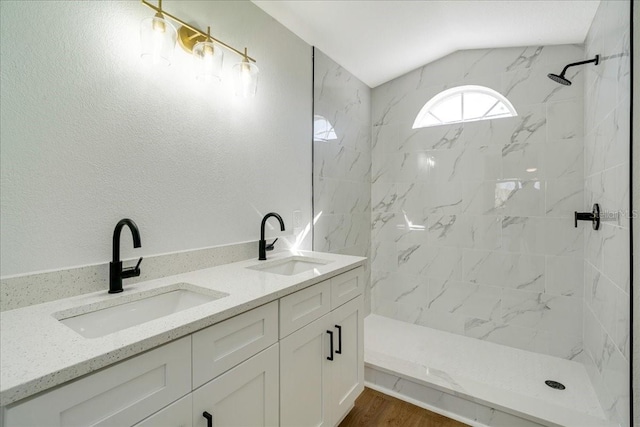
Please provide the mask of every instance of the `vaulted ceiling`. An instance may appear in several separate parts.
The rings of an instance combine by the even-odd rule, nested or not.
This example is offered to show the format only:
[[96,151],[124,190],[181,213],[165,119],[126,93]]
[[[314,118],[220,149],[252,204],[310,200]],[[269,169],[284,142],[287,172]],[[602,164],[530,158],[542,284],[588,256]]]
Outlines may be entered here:
[[270,1],[252,0],[255,4],[307,42],[317,47],[369,86],[374,87],[458,50],[485,48],[583,43],[599,4],[599,0],[518,0],[378,1],[326,0]]

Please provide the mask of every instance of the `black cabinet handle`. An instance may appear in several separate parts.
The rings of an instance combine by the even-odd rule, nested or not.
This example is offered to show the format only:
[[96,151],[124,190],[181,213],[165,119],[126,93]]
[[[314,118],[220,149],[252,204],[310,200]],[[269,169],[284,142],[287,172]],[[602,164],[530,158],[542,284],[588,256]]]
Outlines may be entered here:
[[333,331],[327,330],[327,334],[329,334],[330,340],[330,356],[327,357],[327,360],[333,361],[334,360],[333,353],[334,355],[333,338]]
[[341,349],[342,345],[342,341],[341,326],[339,325],[335,325],[335,328],[338,329],[338,349],[334,352],[337,354],[342,354]]
[[204,411],[202,415],[207,421],[207,427],[213,427],[213,415],[206,411]]

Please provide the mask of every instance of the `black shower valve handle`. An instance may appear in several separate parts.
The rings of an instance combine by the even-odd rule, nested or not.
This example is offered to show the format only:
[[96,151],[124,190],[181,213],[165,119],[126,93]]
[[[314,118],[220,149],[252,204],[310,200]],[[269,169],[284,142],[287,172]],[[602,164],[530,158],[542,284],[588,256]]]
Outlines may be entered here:
[[574,211],[574,227],[577,228],[579,219],[581,221],[588,221],[592,222],[592,226],[594,230],[598,230],[600,226],[600,209],[599,204],[595,203],[591,212],[580,212]]
[[575,211],[574,214],[574,227],[577,228],[578,226],[578,221],[592,221],[593,217],[591,212],[579,212]]

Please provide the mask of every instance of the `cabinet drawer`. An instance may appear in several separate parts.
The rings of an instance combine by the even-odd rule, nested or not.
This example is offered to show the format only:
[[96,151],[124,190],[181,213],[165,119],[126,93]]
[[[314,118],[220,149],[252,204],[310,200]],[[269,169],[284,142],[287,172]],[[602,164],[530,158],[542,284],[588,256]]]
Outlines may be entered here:
[[330,281],[327,280],[289,295],[280,300],[280,338],[284,337],[326,314],[330,311]]
[[196,388],[273,344],[278,340],[278,309],[277,300],[192,334],[193,358],[193,387]]
[[192,427],[192,395],[191,393],[142,421],[141,423],[135,425],[134,427]]
[[364,269],[362,266],[330,279],[331,283],[331,308],[332,310],[349,301],[355,297],[363,293],[364,283]]
[[185,337],[178,340],[62,386],[9,408],[5,411],[5,426],[123,426],[132,425],[140,421],[191,391],[190,375],[191,371],[190,342],[192,337]]

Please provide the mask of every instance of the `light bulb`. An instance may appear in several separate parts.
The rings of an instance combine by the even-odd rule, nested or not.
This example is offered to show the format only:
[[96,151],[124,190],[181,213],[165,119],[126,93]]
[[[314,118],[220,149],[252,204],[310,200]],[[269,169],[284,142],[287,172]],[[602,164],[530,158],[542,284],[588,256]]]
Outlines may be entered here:
[[162,16],[163,15],[156,14],[155,17],[161,19],[154,19],[152,23],[152,27],[155,32],[165,33],[166,29],[166,25]]
[[257,88],[258,67],[256,65],[249,62],[246,59],[241,62],[234,65],[235,83],[235,90],[236,96],[247,98],[255,96]]
[[248,97],[249,93],[249,88],[251,83],[251,79],[252,79],[250,67],[246,64],[242,64],[241,79],[242,89],[243,93],[243,97]]
[[157,27],[154,25],[152,40],[151,63],[156,66],[162,62],[162,54],[164,39],[165,28],[162,28],[159,24]]
[[141,46],[142,50],[141,55],[142,59],[147,63],[153,65],[170,65],[171,59],[177,38],[177,33],[174,27],[160,14],[156,14],[154,17],[145,19],[141,23]]
[[207,83],[216,82],[220,81],[220,76],[222,68],[223,54],[222,50],[220,48],[216,48],[213,42],[205,41],[196,44],[193,49],[194,65],[197,78]]

